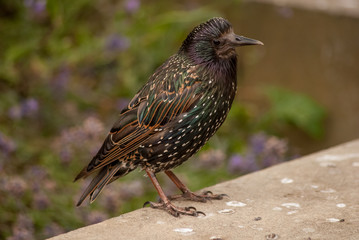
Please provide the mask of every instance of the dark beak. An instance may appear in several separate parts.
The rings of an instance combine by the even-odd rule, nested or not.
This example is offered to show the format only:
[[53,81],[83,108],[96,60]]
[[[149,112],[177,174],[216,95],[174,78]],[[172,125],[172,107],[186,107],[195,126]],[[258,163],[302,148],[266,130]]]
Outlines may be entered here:
[[261,41],[249,38],[246,37],[233,34],[230,39],[231,43],[235,46],[255,45],[264,45]]

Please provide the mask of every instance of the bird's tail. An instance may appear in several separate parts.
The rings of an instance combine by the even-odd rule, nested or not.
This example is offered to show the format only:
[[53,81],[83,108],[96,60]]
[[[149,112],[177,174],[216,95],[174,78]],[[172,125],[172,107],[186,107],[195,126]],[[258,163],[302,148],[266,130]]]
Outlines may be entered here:
[[[101,192],[106,185],[110,182],[113,177],[117,172],[121,172],[120,169],[122,168],[121,164],[118,164],[114,166],[107,166],[103,167],[100,171],[94,178],[83,193],[79,200],[76,206],[80,206],[85,199],[89,196],[90,196],[90,203],[92,203],[97,197]],[[126,172],[128,171],[127,169]],[[124,174],[119,174],[122,175]]]

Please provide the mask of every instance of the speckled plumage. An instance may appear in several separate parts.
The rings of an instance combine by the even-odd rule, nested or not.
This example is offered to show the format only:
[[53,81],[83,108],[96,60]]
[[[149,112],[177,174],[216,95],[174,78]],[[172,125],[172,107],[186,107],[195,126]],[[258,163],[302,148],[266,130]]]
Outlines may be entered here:
[[163,171],[167,171],[183,163],[201,148],[217,130],[225,119],[229,111],[236,93],[236,72],[237,58],[233,47],[228,47],[227,39],[223,37],[233,33],[232,27],[228,21],[222,18],[213,18],[195,28],[187,37],[177,54],[173,55],[162,65],[158,68],[145,85],[141,88],[121,114],[118,121],[114,125],[97,154],[88,165],[79,174],[76,179],[88,176],[96,171],[100,171],[81,197],[78,206],[89,195],[92,202],[105,185],[139,167],[153,174]]

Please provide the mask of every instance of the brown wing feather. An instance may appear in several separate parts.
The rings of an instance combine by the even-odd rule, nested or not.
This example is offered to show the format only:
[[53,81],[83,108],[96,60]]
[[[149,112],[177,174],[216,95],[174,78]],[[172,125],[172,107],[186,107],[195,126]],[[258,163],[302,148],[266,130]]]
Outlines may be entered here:
[[[154,130],[160,126],[166,117],[168,123],[176,116],[187,111],[192,104],[190,103],[197,101],[201,95],[192,95],[198,86],[196,84],[191,87],[188,87],[182,91],[182,94],[175,96],[170,102],[160,96],[154,112],[151,112],[151,107],[155,106],[154,103],[145,109],[141,107],[147,105],[145,100],[135,108],[122,113],[118,121],[115,123],[100,149],[89,164],[78,174],[74,181],[86,177],[102,167],[115,161],[123,158],[128,154],[134,151],[152,135],[158,133]],[[146,114],[142,121],[148,124],[142,124],[138,122],[139,109],[143,111],[147,110]],[[152,114],[158,116],[154,122]],[[149,115],[152,117],[145,117]]]

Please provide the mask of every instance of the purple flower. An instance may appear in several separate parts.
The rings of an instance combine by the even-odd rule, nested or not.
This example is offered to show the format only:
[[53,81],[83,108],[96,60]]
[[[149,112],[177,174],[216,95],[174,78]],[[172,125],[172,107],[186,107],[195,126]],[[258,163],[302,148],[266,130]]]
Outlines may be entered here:
[[17,147],[15,142],[0,132],[0,151],[6,156],[7,156],[11,153],[15,151]]
[[47,238],[48,238],[61,234],[65,232],[64,228],[59,225],[58,224],[53,222],[45,226],[44,230],[43,231],[43,235]]
[[23,179],[19,177],[10,177],[4,181],[4,189],[9,193],[15,196],[20,197],[23,195],[28,188],[28,186],[27,182]]
[[30,179],[30,181],[28,181],[29,187],[30,188],[32,192],[38,192],[42,189],[44,188],[44,182],[46,182],[46,178],[48,174],[47,170],[43,167],[42,166],[34,165],[35,166],[30,166],[26,172],[25,177],[25,179]]
[[34,165],[29,167],[26,173],[26,176],[31,179],[42,180],[48,175],[47,169],[45,167],[38,165]]
[[261,154],[264,150],[266,142],[268,137],[266,134],[262,133],[259,133],[252,135],[249,141],[249,147],[252,152],[257,155]]
[[35,116],[39,109],[39,105],[37,100],[33,98],[29,98],[29,99],[24,100],[22,104],[21,105],[22,115],[28,117],[30,117]]
[[33,9],[34,13],[39,14],[40,14],[46,11],[46,1],[44,0],[40,1],[42,0],[37,0],[39,1],[35,1],[33,7]]
[[140,6],[140,1],[138,0],[126,0],[124,4],[124,7],[126,11],[127,12],[131,14],[135,13],[139,8]]
[[247,152],[242,156],[237,154],[232,156],[229,161],[229,172],[235,172],[242,171],[249,172],[274,165],[279,163],[290,159],[288,156],[288,145],[287,141],[274,136],[269,136],[264,133],[257,133],[252,136],[249,141]]
[[20,119],[24,117],[31,117],[35,116],[38,112],[39,108],[39,105],[37,100],[33,98],[29,98],[22,101],[20,105],[16,105],[10,108],[8,112],[8,115],[11,119],[16,120]]
[[245,157],[238,154],[233,154],[229,160],[228,169],[228,171],[231,173],[246,172],[251,172],[257,170],[258,170],[258,166],[257,166],[255,158],[252,157],[254,156],[245,156]]
[[106,42],[106,47],[107,51],[111,52],[115,51],[116,52],[122,51],[126,49],[130,46],[130,42],[129,39],[123,36],[121,36],[117,34],[114,34],[109,36]]
[[68,146],[64,146],[63,148],[59,150],[59,154],[61,162],[66,165],[69,164],[72,158],[72,152],[71,150]]
[[7,240],[34,240],[35,238],[33,233],[28,230],[24,229],[14,229],[13,231],[13,235],[7,238]]
[[66,90],[70,77],[70,70],[68,66],[64,65],[65,66],[61,66],[59,70],[53,79],[52,84],[52,88],[55,96],[59,97],[59,98],[63,96],[63,95]]
[[33,200],[33,205],[34,209],[40,210],[44,210],[48,208],[50,204],[50,201],[46,194],[39,192],[40,193],[35,193]]
[[267,154],[269,155],[264,155],[262,160],[261,163],[262,168],[265,168],[276,164],[282,161],[278,157],[278,156],[271,154]]
[[104,125],[101,121],[94,117],[90,116],[84,121],[82,125],[63,130],[61,135],[55,140],[53,146],[59,155],[62,163],[66,164],[70,162],[70,160],[77,156],[82,156],[85,158],[90,158],[90,152],[92,156],[97,152],[103,138]]
[[285,161],[287,157],[286,156],[288,150],[287,141],[283,140],[282,140],[274,136],[272,136],[267,139],[264,150],[262,156],[262,166],[265,167],[271,166],[279,163]]
[[32,220],[32,219],[25,215],[22,214],[18,215],[18,216],[16,221],[12,228],[13,235],[7,239],[10,240],[31,240],[35,239],[34,234],[34,224]]
[[83,126],[83,130],[86,135],[86,138],[91,137],[98,136],[104,129],[103,123],[96,118],[94,117],[88,117],[84,122]]
[[40,15],[44,13],[45,13],[46,9],[46,0],[24,0],[24,5],[35,15]]
[[16,106],[12,106],[8,111],[8,115],[10,119],[14,120],[18,120],[22,118],[22,114],[21,107],[18,105],[14,105]]

